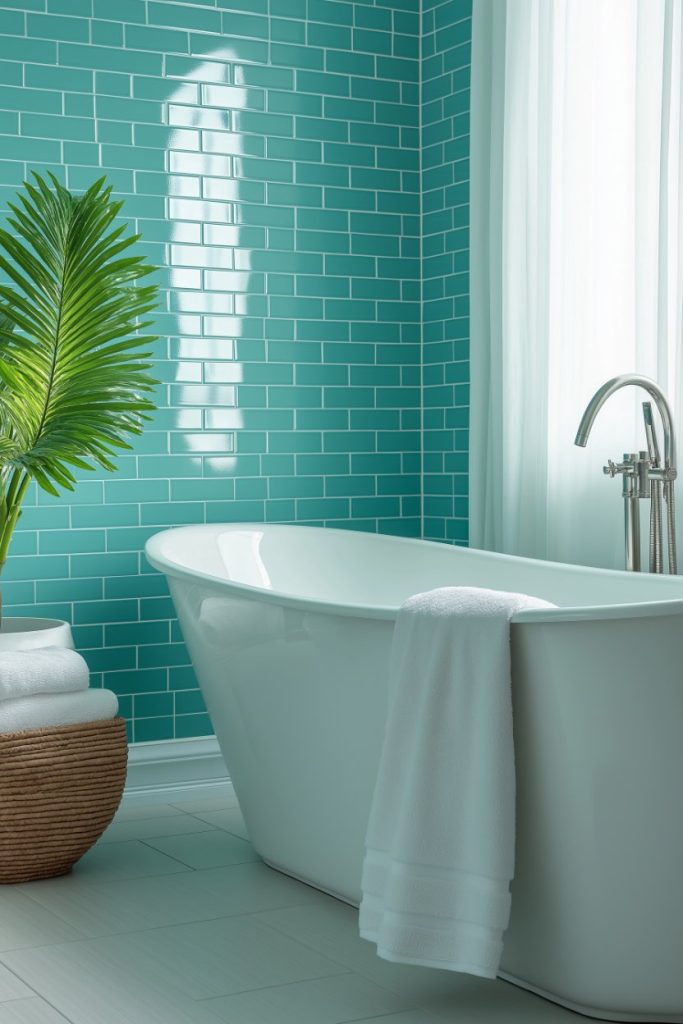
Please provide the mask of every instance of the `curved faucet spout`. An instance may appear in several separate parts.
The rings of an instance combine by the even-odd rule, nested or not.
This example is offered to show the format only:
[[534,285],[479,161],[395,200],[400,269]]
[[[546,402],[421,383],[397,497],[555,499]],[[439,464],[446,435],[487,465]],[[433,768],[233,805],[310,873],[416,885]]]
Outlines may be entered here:
[[651,502],[650,529],[650,572],[662,572],[662,539],[661,504],[663,496],[667,506],[667,532],[669,573],[677,574],[674,485],[677,474],[675,433],[672,414],[667,399],[657,384],[649,378],[636,374],[623,374],[610,379],[597,390],[589,402],[581,419],[575,440],[576,445],[585,447],[597,414],[610,396],[625,386],[639,386],[648,392],[659,410],[664,434],[664,466],[660,466],[659,453],[650,402],[643,402],[643,409],[648,450],[624,455],[623,462],[616,463],[610,460],[603,471],[611,477],[622,474],[625,517],[625,543],[626,569],[640,571],[640,529],[639,500],[649,495]]
[[661,417],[664,435],[664,464],[666,469],[676,468],[676,447],[672,413],[666,398],[656,382],[647,377],[635,374],[623,374],[610,379],[598,389],[589,402],[581,419],[574,443],[585,448],[596,416],[603,405],[612,394],[626,386],[640,386],[648,392],[656,404]]

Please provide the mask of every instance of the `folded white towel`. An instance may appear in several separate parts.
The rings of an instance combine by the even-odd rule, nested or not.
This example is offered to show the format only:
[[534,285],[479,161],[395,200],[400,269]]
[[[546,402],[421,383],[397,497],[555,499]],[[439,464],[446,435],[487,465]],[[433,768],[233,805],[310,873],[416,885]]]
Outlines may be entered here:
[[386,959],[495,977],[502,952],[502,935],[508,923],[510,908],[509,884],[514,874],[515,778],[511,702],[509,620],[519,610],[555,606],[523,595],[471,588],[443,588],[412,597],[399,609],[393,639],[388,716],[380,764],[368,825],[359,922],[361,935],[376,944],[378,955]]
[[25,697],[37,694],[72,692],[87,690],[89,683],[89,671],[85,660],[74,650],[54,646],[23,651],[8,651],[0,654],[0,701]]
[[16,732],[48,727],[84,723],[113,718],[118,712],[118,699],[112,691],[100,689],[89,689],[82,692],[38,695],[23,698],[0,701],[0,733]]

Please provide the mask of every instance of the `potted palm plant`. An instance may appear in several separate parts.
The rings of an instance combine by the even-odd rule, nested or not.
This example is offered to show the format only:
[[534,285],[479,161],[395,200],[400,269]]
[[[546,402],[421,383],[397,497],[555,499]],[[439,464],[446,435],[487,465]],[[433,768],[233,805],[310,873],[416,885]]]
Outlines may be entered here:
[[[114,455],[130,446],[126,437],[139,434],[154,405],[149,396],[156,382],[148,375],[149,355],[143,348],[155,337],[139,333],[150,325],[140,320],[156,306],[157,286],[138,283],[155,269],[141,256],[128,252],[140,236],[125,234],[125,224],[113,225],[123,203],[114,201],[103,177],[81,195],[73,195],[50,174],[50,183],[35,173],[33,183],[25,182],[7,220],[12,233],[0,228],[0,271],[5,280],[0,285],[0,574],[4,566],[30,481],[52,495],[75,488],[75,471],[100,467],[114,471]],[[55,620],[5,619],[0,626],[0,650],[60,644],[71,647],[70,627]]]

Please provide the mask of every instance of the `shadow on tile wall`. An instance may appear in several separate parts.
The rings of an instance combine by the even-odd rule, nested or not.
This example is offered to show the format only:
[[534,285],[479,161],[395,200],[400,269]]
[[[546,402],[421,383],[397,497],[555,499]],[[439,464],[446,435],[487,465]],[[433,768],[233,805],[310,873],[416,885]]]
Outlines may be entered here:
[[8,612],[68,618],[95,681],[118,692],[135,741],[199,735],[211,731],[162,577],[148,569],[141,550],[147,536],[169,525],[246,519],[325,524],[410,535],[420,532],[420,287],[419,20],[415,0],[229,0],[187,5],[141,0],[17,0],[0,11],[0,197],[3,207],[30,169],[54,171],[73,189],[83,189],[105,170],[149,256],[158,266],[164,298],[155,350],[159,413],[115,475],[86,473],[75,494],[56,501],[33,490],[4,577]]

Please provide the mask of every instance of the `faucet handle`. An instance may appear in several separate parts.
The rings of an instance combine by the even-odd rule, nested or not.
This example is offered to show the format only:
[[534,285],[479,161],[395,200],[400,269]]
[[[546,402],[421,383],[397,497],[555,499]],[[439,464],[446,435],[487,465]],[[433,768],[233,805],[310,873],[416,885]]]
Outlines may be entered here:
[[624,453],[623,462],[616,463],[612,460],[608,458],[608,464],[603,467],[603,473],[613,478],[618,474],[633,475],[635,471],[635,467],[637,460],[637,455],[628,453]]

